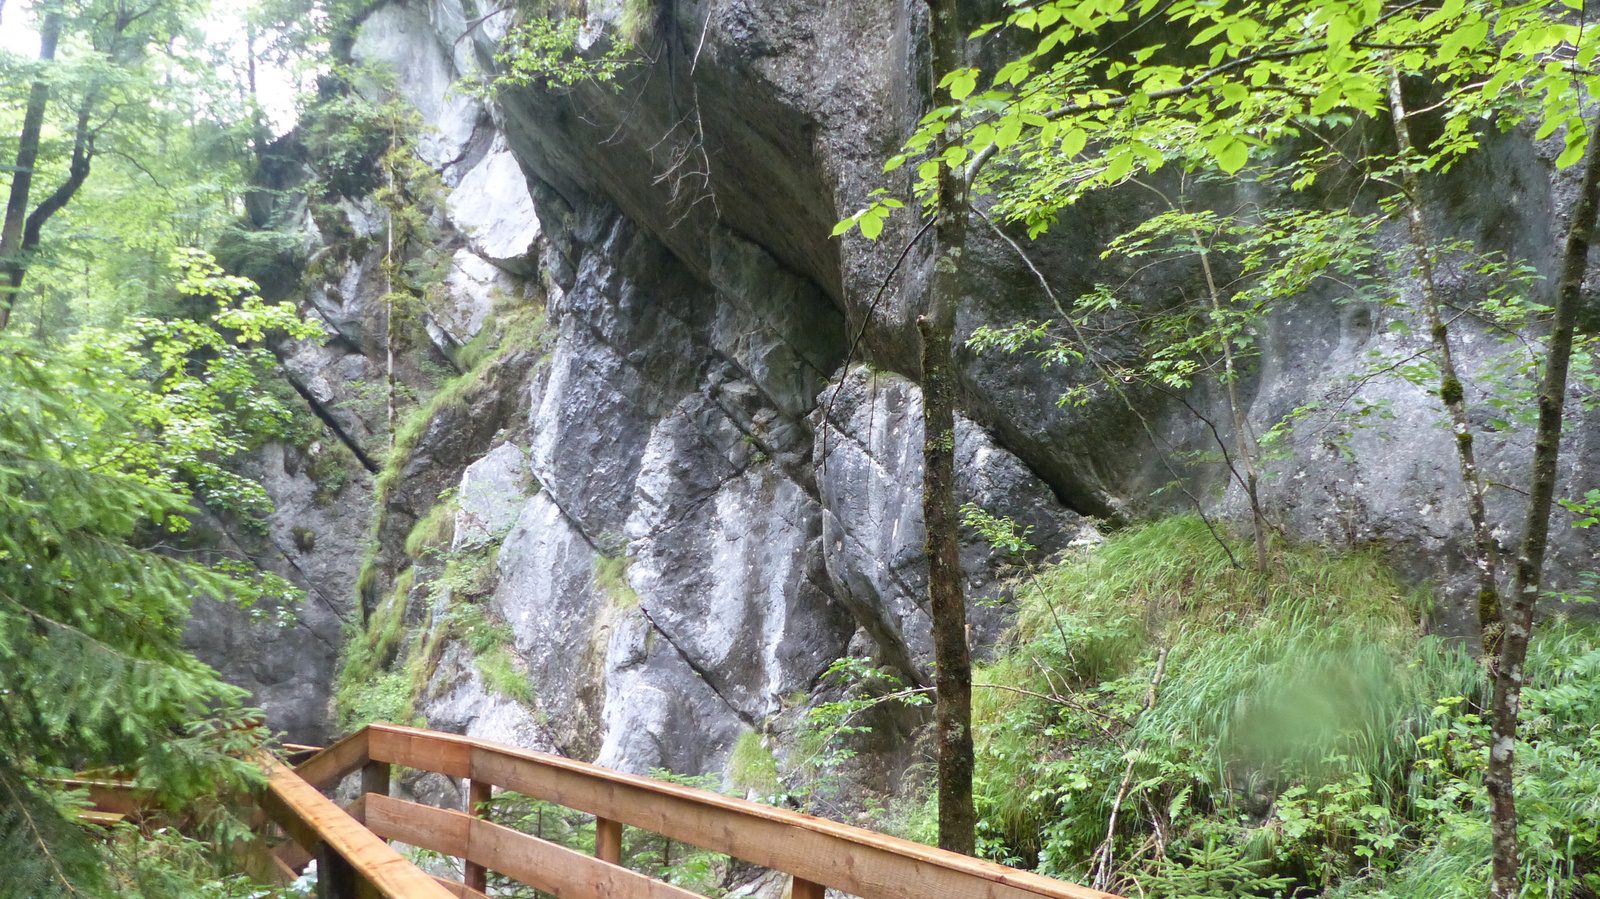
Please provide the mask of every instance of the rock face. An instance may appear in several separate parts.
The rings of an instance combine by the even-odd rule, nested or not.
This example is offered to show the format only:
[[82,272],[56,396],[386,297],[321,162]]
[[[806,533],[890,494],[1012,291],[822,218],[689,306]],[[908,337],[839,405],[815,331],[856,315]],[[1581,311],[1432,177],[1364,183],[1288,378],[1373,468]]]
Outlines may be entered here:
[[185,641],[229,682],[249,689],[271,723],[292,741],[320,745],[332,735],[327,720],[328,697],[347,630],[360,623],[359,608],[354,601],[357,571],[371,521],[371,482],[336,442],[318,440],[305,451],[282,444],[270,444],[253,459],[247,472],[262,482],[277,508],[270,518],[254,527],[224,516],[211,516],[198,522],[201,537],[235,559],[241,556],[290,582],[303,593],[299,602],[289,607],[263,609],[255,616],[233,607],[205,601],[195,605]]
[[[718,772],[740,733],[784,733],[836,658],[866,654],[915,684],[929,681],[915,317],[931,268],[922,244],[890,272],[915,223],[894,220],[878,243],[827,237],[833,223],[860,206],[927,102],[924,6],[875,0],[703,0],[665,5],[638,37],[646,56],[611,85],[505,88],[489,106],[450,86],[488,70],[509,22],[466,14],[456,0],[406,0],[377,7],[354,42],[356,58],[390,65],[394,89],[426,122],[416,153],[437,171],[448,195],[430,209],[445,269],[419,345],[390,346],[376,241],[387,213],[368,198],[344,198],[304,218],[313,239],[304,302],[330,326],[329,340],[284,348],[285,364],[339,442],[376,460],[387,439],[384,415],[366,397],[389,376],[425,397],[473,339],[541,313],[537,334],[479,368],[455,405],[438,407],[374,492],[362,472],[328,513],[300,497],[311,487],[261,461],[283,518],[321,533],[315,551],[287,553],[333,614],[305,620],[302,652],[270,648],[228,674],[257,689],[279,725],[327,732],[326,697],[339,616],[368,615],[411,567],[410,644],[431,673],[412,710],[433,726],[562,752],[631,771]],[[1290,536],[1340,548],[1382,546],[1409,575],[1441,586],[1440,627],[1459,630],[1469,584],[1460,555],[1465,528],[1450,436],[1425,386],[1371,373],[1374,348],[1392,360],[1417,352],[1423,330],[1391,309],[1307,296],[1267,321],[1243,396],[1254,432],[1291,422],[1263,488],[1273,516]],[[1224,399],[1200,387],[1184,398],[1089,389],[1083,403],[1057,403],[1067,390],[1096,382],[1091,371],[966,352],[958,422],[959,500],[1026,526],[1035,562],[1139,516],[1202,503],[1209,511],[1240,516],[1243,501],[1224,467],[1194,459],[1233,439]],[[1091,198],[1039,242],[974,226],[960,330],[1056,315],[1019,247],[1064,298],[1120,273],[1099,252],[1128,223],[1149,212],[1141,196]],[[1442,227],[1551,268],[1572,186],[1549,172],[1549,148],[1512,134],[1439,192]],[[1006,626],[1006,581],[1016,563],[967,533],[962,556],[973,605],[973,637],[981,654]],[[1564,448],[1564,495],[1580,495],[1600,478],[1600,427],[1576,412]],[[1528,430],[1510,421],[1481,447],[1492,480],[1517,484],[1527,463]],[[1555,583],[1568,584],[1600,549],[1586,531],[1556,527]],[[453,503],[453,537],[442,547],[416,552],[405,536],[440,503]],[[1463,365],[1485,374],[1511,346],[1463,322]],[[1194,273],[1174,267],[1135,285],[1151,303],[1179,298]],[[1465,186],[1486,176],[1518,185],[1513,209],[1483,209]],[[509,629],[503,648],[484,648],[462,634],[461,609]],[[595,53],[617,38],[612,4],[593,4],[584,41]],[[1490,511],[1509,549],[1521,511],[1518,494],[1499,490]],[[360,603],[354,599],[356,544],[374,518],[377,543]],[[196,642],[213,657],[232,651],[226,623],[197,623]],[[471,554],[493,561],[466,587],[450,565]],[[1315,402],[1324,410],[1379,409],[1367,418],[1292,413]],[[510,670],[532,689],[509,696],[490,670]],[[1465,299],[1484,289],[1464,275],[1447,286]],[[341,563],[306,567],[333,540]],[[1381,249],[1400,254],[1399,234],[1380,234]],[[996,11],[975,3],[973,24]],[[1112,334],[1103,352],[1127,352]]]

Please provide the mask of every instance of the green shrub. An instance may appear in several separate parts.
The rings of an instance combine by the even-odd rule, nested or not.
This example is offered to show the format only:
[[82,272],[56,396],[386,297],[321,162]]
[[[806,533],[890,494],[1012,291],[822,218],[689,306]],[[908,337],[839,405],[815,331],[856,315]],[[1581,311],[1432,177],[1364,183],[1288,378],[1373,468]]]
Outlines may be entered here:
[[509,625],[491,616],[482,603],[469,603],[454,605],[448,614],[452,635],[464,643],[475,657],[480,656],[511,644],[514,636]]
[[397,578],[395,587],[369,618],[365,626],[347,634],[335,691],[335,705],[341,725],[352,730],[372,721],[402,722],[409,720],[411,703],[408,678],[389,670],[406,636],[405,620],[409,597],[414,580],[414,569],[409,568]]
[[353,682],[341,688],[337,697],[341,724],[347,732],[356,730],[367,724],[376,722],[406,724],[413,718],[414,700],[410,678],[402,671],[384,671],[375,673],[364,680]]
[[[393,444],[375,481],[379,501],[389,496],[398,485],[405,465],[414,452],[419,441],[435,418],[444,413],[462,414],[487,386],[495,362],[510,353],[537,347],[544,339],[544,316],[541,308],[524,306],[512,309],[497,326],[486,323],[481,334],[493,332],[472,354],[476,356],[471,367],[463,365],[463,374],[444,381],[426,402],[413,406],[403,414],[395,429]],[[467,346],[477,345],[477,338]]]
[[[1371,554],[1332,556],[1312,548],[1280,549],[1267,576],[1235,567],[1201,521],[1181,516],[1120,533],[1094,552],[1047,569],[1019,589],[1020,617],[997,659],[976,674],[975,713],[981,850],[987,855],[1081,882],[1099,874],[1113,891],[1157,898],[1332,893],[1451,899],[1482,895],[1488,854],[1487,811],[1481,782],[1488,732],[1481,719],[1484,675],[1477,661],[1454,644],[1417,632],[1423,594],[1408,590]],[[1557,623],[1538,636],[1529,661],[1519,785],[1527,882],[1548,884],[1552,894],[1588,890],[1599,860],[1600,703],[1600,634]]]

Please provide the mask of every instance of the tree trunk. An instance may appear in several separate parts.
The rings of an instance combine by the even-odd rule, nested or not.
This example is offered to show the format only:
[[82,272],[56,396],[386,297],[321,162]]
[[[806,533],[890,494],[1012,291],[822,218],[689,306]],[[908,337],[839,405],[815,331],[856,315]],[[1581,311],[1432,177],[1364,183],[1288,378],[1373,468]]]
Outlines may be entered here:
[[1587,271],[1589,250],[1600,198],[1600,117],[1591,125],[1579,199],[1570,224],[1557,291],[1546,362],[1538,400],[1539,411],[1524,533],[1514,567],[1513,585],[1507,599],[1498,657],[1495,661],[1491,718],[1491,749],[1485,781],[1490,796],[1493,849],[1490,899],[1515,899],[1519,891],[1516,803],[1514,788],[1514,765],[1523,672],[1541,582],[1553,499],[1570,359],[1582,286]]
[[[971,855],[975,852],[976,815],[973,798],[974,749],[971,728],[971,668],[967,634],[963,573],[960,566],[958,520],[954,494],[954,430],[955,370],[953,345],[956,311],[960,297],[968,202],[964,168],[939,164],[934,273],[927,309],[918,321],[922,342],[922,386],[924,409],[924,469],[923,506],[929,567],[929,590],[936,669],[936,734],[938,758],[938,827],[940,848]],[[960,18],[959,0],[928,0],[931,14],[931,40],[935,83],[964,64],[965,35]],[[960,120],[954,119],[937,149],[959,144]],[[940,106],[955,107],[948,88],[936,88],[934,102]]]
[[[3,299],[0,303],[0,331],[6,327],[26,269],[23,245],[23,239],[34,170],[37,160],[44,117],[50,94],[49,83],[42,76],[34,81],[29,92],[4,219],[0,227],[0,265],[7,277]],[[39,59],[44,62],[53,61],[62,28],[62,13],[54,11],[46,14],[41,22]]]
[[[1484,480],[1475,459],[1474,439],[1466,412],[1464,388],[1455,365],[1448,327],[1442,316],[1423,213],[1420,183],[1414,169],[1406,167],[1403,176],[1409,237],[1415,251],[1424,310],[1440,373],[1439,395],[1448,413],[1456,443],[1461,477],[1468,501],[1468,511],[1473,530],[1474,562],[1479,591],[1477,601],[1480,632],[1486,655],[1493,658],[1502,630],[1498,575],[1498,555],[1486,515]],[[1412,145],[1398,72],[1391,71],[1389,82],[1390,113],[1402,160],[1411,154]]]
[[[1266,516],[1260,498],[1258,469],[1256,463],[1254,442],[1248,428],[1248,421],[1238,394],[1236,365],[1230,335],[1224,333],[1221,345],[1224,362],[1224,378],[1238,450],[1245,469],[1245,485],[1247,498],[1251,508],[1256,568],[1263,575],[1268,571],[1269,559]],[[1212,319],[1216,326],[1221,327],[1223,319],[1223,307],[1220,292],[1209,259],[1209,254],[1198,232],[1191,228],[1190,234],[1195,243],[1201,261],[1210,299]]]

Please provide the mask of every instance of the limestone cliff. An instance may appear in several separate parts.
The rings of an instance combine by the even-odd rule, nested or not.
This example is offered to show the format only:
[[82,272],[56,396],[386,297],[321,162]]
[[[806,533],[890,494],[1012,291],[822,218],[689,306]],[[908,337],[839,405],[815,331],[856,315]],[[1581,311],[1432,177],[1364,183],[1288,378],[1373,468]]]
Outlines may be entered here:
[[[351,54],[396,73],[392,89],[421,115],[415,154],[439,177],[437,198],[423,203],[442,273],[415,314],[419,338],[400,343],[383,271],[388,212],[360,190],[335,198],[294,195],[321,163],[284,143],[276,204],[258,223],[306,234],[304,277],[268,287],[298,296],[329,328],[326,340],[280,348],[285,368],[327,428],[312,448],[273,447],[253,463],[279,505],[260,555],[310,592],[298,628],[263,643],[240,639],[241,621],[197,620],[196,644],[300,739],[321,739],[338,729],[327,707],[341,640],[354,633],[431,726],[556,751],[633,771],[718,772],[741,733],[788,735],[829,665],[846,653],[874,657],[913,682],[926,681],[929,650],[920,513],[920,433],[915,318],[929,270],[920,246],[880,291],[913,225],[894,222],[879,242],[828,238],[833,223],[857,209],[927,103],[923,4],[909,0],[708,0],[649,3],[632,64],[614,85],[504,89],[490,102],[461,85],[484,78],[515,12],[440,0],[379,4],[364,17]],[[1459,548],[1467,530],[1449,435],[1424,388],[1396,379],[1355,380],[1373,347],[1400,353],[1420,339],[1390,328],[1396,309],[1309,296],[1267,322],[1246,396],[1253,426],[1263,431],[1312,400],[1389,402],[1395,416],[1335,442],[1314,420],[1293,429],[1265,484],[1269,507],[1289,536],[1338,547],[1381,546],[1410,577],[1439,584],[1438,628],[1459,629],[1468,580]],[[1218,396],[1138,395],[1136,409],[1102,391],[1080,406],[1055,401],[1088,373],[967,352],[961,387],[960,498],[1028,525],[1040,559],[1196,497],[1212,512],[1237,515],[1243,507],[1222,466],[1193,459],[1216,448],[1208,422],[1226,422]],[[1437,190],[1457,232],[1551,269],[1571,189],[1545,146],[1511,134]],[[1016,235],[1060,294],[1074,296],[1117,272],[1100,254],[1109,238],[1150,209],[1137,194],[1094,198],[1037,243]],[[1054,314],[1036,278],[1007,241],[975,223],[961,330]],[[1008,562],[967,535],[970,597],[979,651],[1005,627]],[[1600,426],[1576,411],[1564,451],[1566,493],[1596,487]],[[391,379],[428,410],[373,479],[391,441],[386,407],[373,399]],[[1556,584],[1570,583],[1598,549],[1588,532],[1560,526],[1552,562]],[[1518,481],[1529,438],[1512,429],[1483,448],[1492,481]],[[584,41],[616,41],[621,3],[591,3]],[[1464,321],[1466,367],[1487,366],[1496,344]],[[1170,271],[1139,286],[1151,296],[1180,293],[1193,272]],[[1509,535],[1522,498],[1501,489],[1490,512]],[[1517,201],[1502,209],[1472,191],[1486,178]],[[453,369],[471,370],[429,404]],[[1384,252],[1399,247],[1399,234],[1377,234]]]

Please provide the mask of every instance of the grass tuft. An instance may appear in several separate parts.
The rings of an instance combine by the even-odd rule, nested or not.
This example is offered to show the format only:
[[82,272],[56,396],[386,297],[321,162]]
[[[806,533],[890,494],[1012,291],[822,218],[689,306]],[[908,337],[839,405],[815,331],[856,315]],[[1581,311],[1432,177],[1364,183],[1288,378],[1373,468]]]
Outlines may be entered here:
[[405,554],[412,559],[419,559],[430,549],[448,548],[454,536],[455,519],[457,508],[454,502],[445,501],[436,503],[425,517],[418,521],[409,533],[405,542]]
[[593,581],[596,587],[606,595],[615,609],[626,610],[638,607],[640,598],[630,585],[627,576],[629,561],[625,556],[613,556],[597,555],[594,562]]
[[784,789],[775,758],[760,734],[751,731],[740,734],[730,753],[727,768],[728,781],[731,786],[744,793],[766,799],[777,796]]

